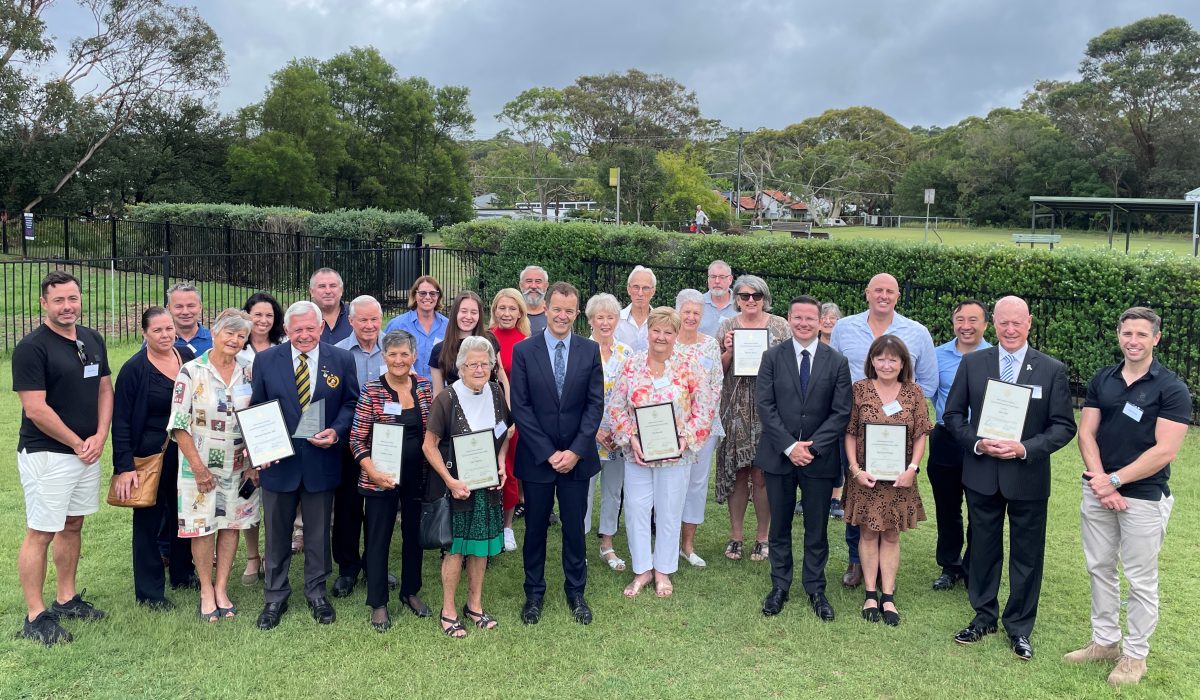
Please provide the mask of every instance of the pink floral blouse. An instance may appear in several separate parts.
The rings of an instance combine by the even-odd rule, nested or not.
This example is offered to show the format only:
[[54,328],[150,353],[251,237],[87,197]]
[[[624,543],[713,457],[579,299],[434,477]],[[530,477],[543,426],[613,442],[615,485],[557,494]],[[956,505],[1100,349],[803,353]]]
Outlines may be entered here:
[[[677,429],[687,445],[681,461],[692,461],[710,434],[719,401],[719,389],[713,386],[696,352],[678,347],[667,362],[660,386],[655,386],[655,378],[650,376],[646,351],[636,353],[626,360],[610,395],[607,410],[614,442],[622,448],[627,460],[634,461],[631,439],[637,432],[634,408],[669,402],[674,406]],[[651,467],[670,466],[681,460],[649,463]]]

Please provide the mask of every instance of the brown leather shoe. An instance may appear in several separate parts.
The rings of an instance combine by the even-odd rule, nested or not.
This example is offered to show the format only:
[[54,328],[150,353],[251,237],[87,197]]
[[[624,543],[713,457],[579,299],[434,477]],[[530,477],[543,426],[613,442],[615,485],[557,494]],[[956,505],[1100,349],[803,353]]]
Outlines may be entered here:
[[1107,682],[1111,685],[1116,686],[1138,684],[1147,671],[1146,661],[1142,659],[1134,659],[1123,654],[1119,659],[1114,669],[1107,678]]
[[862,583],[863,577],[862,565],[858,563],[851,563],[848,567],[842,578],[842,585],[852,589],[857,587]]

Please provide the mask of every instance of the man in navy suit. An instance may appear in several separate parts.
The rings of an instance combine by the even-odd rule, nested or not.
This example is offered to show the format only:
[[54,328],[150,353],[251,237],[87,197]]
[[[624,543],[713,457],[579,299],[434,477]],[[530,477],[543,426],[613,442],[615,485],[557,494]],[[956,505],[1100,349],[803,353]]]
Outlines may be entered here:
[[557,493],[562,529],[562,559],[566,597],[576,622],[589,625],[593,615],[584,598],[586,571],[584,524],[589,480],[601,469],[595,441],[604,408],[603,374],[598,344],[571,332],[581,303],[578,290],[562,281],[551,285],[547,294],[547,329],[514,346],[511,382],[511,411],[520,435],[516,450],[514,472],[524,487],[526,510],[526,533],[523,548],[526,599],[520,616],[525,624],[535,624],[540,620],[545,590],[545,569],[547,530],[554,499]]
[[309,300],[292,304],[285,313],[284,322],[289,342],[256,354],[252,374],[252,405],[277,399],[289,433],[295,433],[304,408],[324,400],[324,428],[308,439],[292,439],[295,455],[260,468],[266,532],[264,607],[257,621],[259,629],[268,630],[276,627],[285,612],[291,590],[288,579],[291,556],[290,532],[298,505],[305,524],[304,569],[304,594],[314,618],[321,624],[332,624],[336,615],[326,596],[326,580],[332,571],[329,539],[333,496],[341,475],[341,451],[334,446],[347,440],[359,392],[355,362],[350,353],[321,341],[322,319],[319,307]]

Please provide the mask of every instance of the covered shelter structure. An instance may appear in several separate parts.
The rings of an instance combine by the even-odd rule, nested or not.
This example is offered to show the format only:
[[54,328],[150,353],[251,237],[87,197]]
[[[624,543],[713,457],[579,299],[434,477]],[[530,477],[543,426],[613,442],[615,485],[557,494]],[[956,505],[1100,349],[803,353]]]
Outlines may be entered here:
[[1031,231],[1036,229],[1038,218],[1049,217],[1051,233],[1055,227],[1056,220],[1061,221],[1067,212],[1083,212],[1108,214],[1108,240],[1110,249],[1113,244],[1114,230],[1120,231],[1119,221],[1123,218],[1125,223],[1125,252],[1129,252],[1132,221],[1135,215],[1148,214],[1190,216],[1192,221],[1192,249],[1194,257],[1200,253],[1200,196],[1192,197],[1198,190],[1188,194],[1188,199],[1159,199],[1143,198],[1031,196]]

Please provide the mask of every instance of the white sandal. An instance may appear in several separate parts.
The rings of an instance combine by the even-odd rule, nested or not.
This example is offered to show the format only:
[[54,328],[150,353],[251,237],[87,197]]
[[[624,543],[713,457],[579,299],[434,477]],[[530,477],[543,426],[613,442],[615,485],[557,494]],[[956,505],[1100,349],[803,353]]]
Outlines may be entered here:
[[[626,562],[622,559],[616,556],[614,548],[600,549],[600,555],[605,562],[609,565],[612,570],[617,571],[624,571],[626,567]],[[612,559],[607,558],[609,554],[613,555]]]
[[706,561],[696,554],[694,551],[690,554],[684,554],[681,549],[679,556],[682,559],[687,562],[692,566],[698,568],[702,568],[706,567]]

